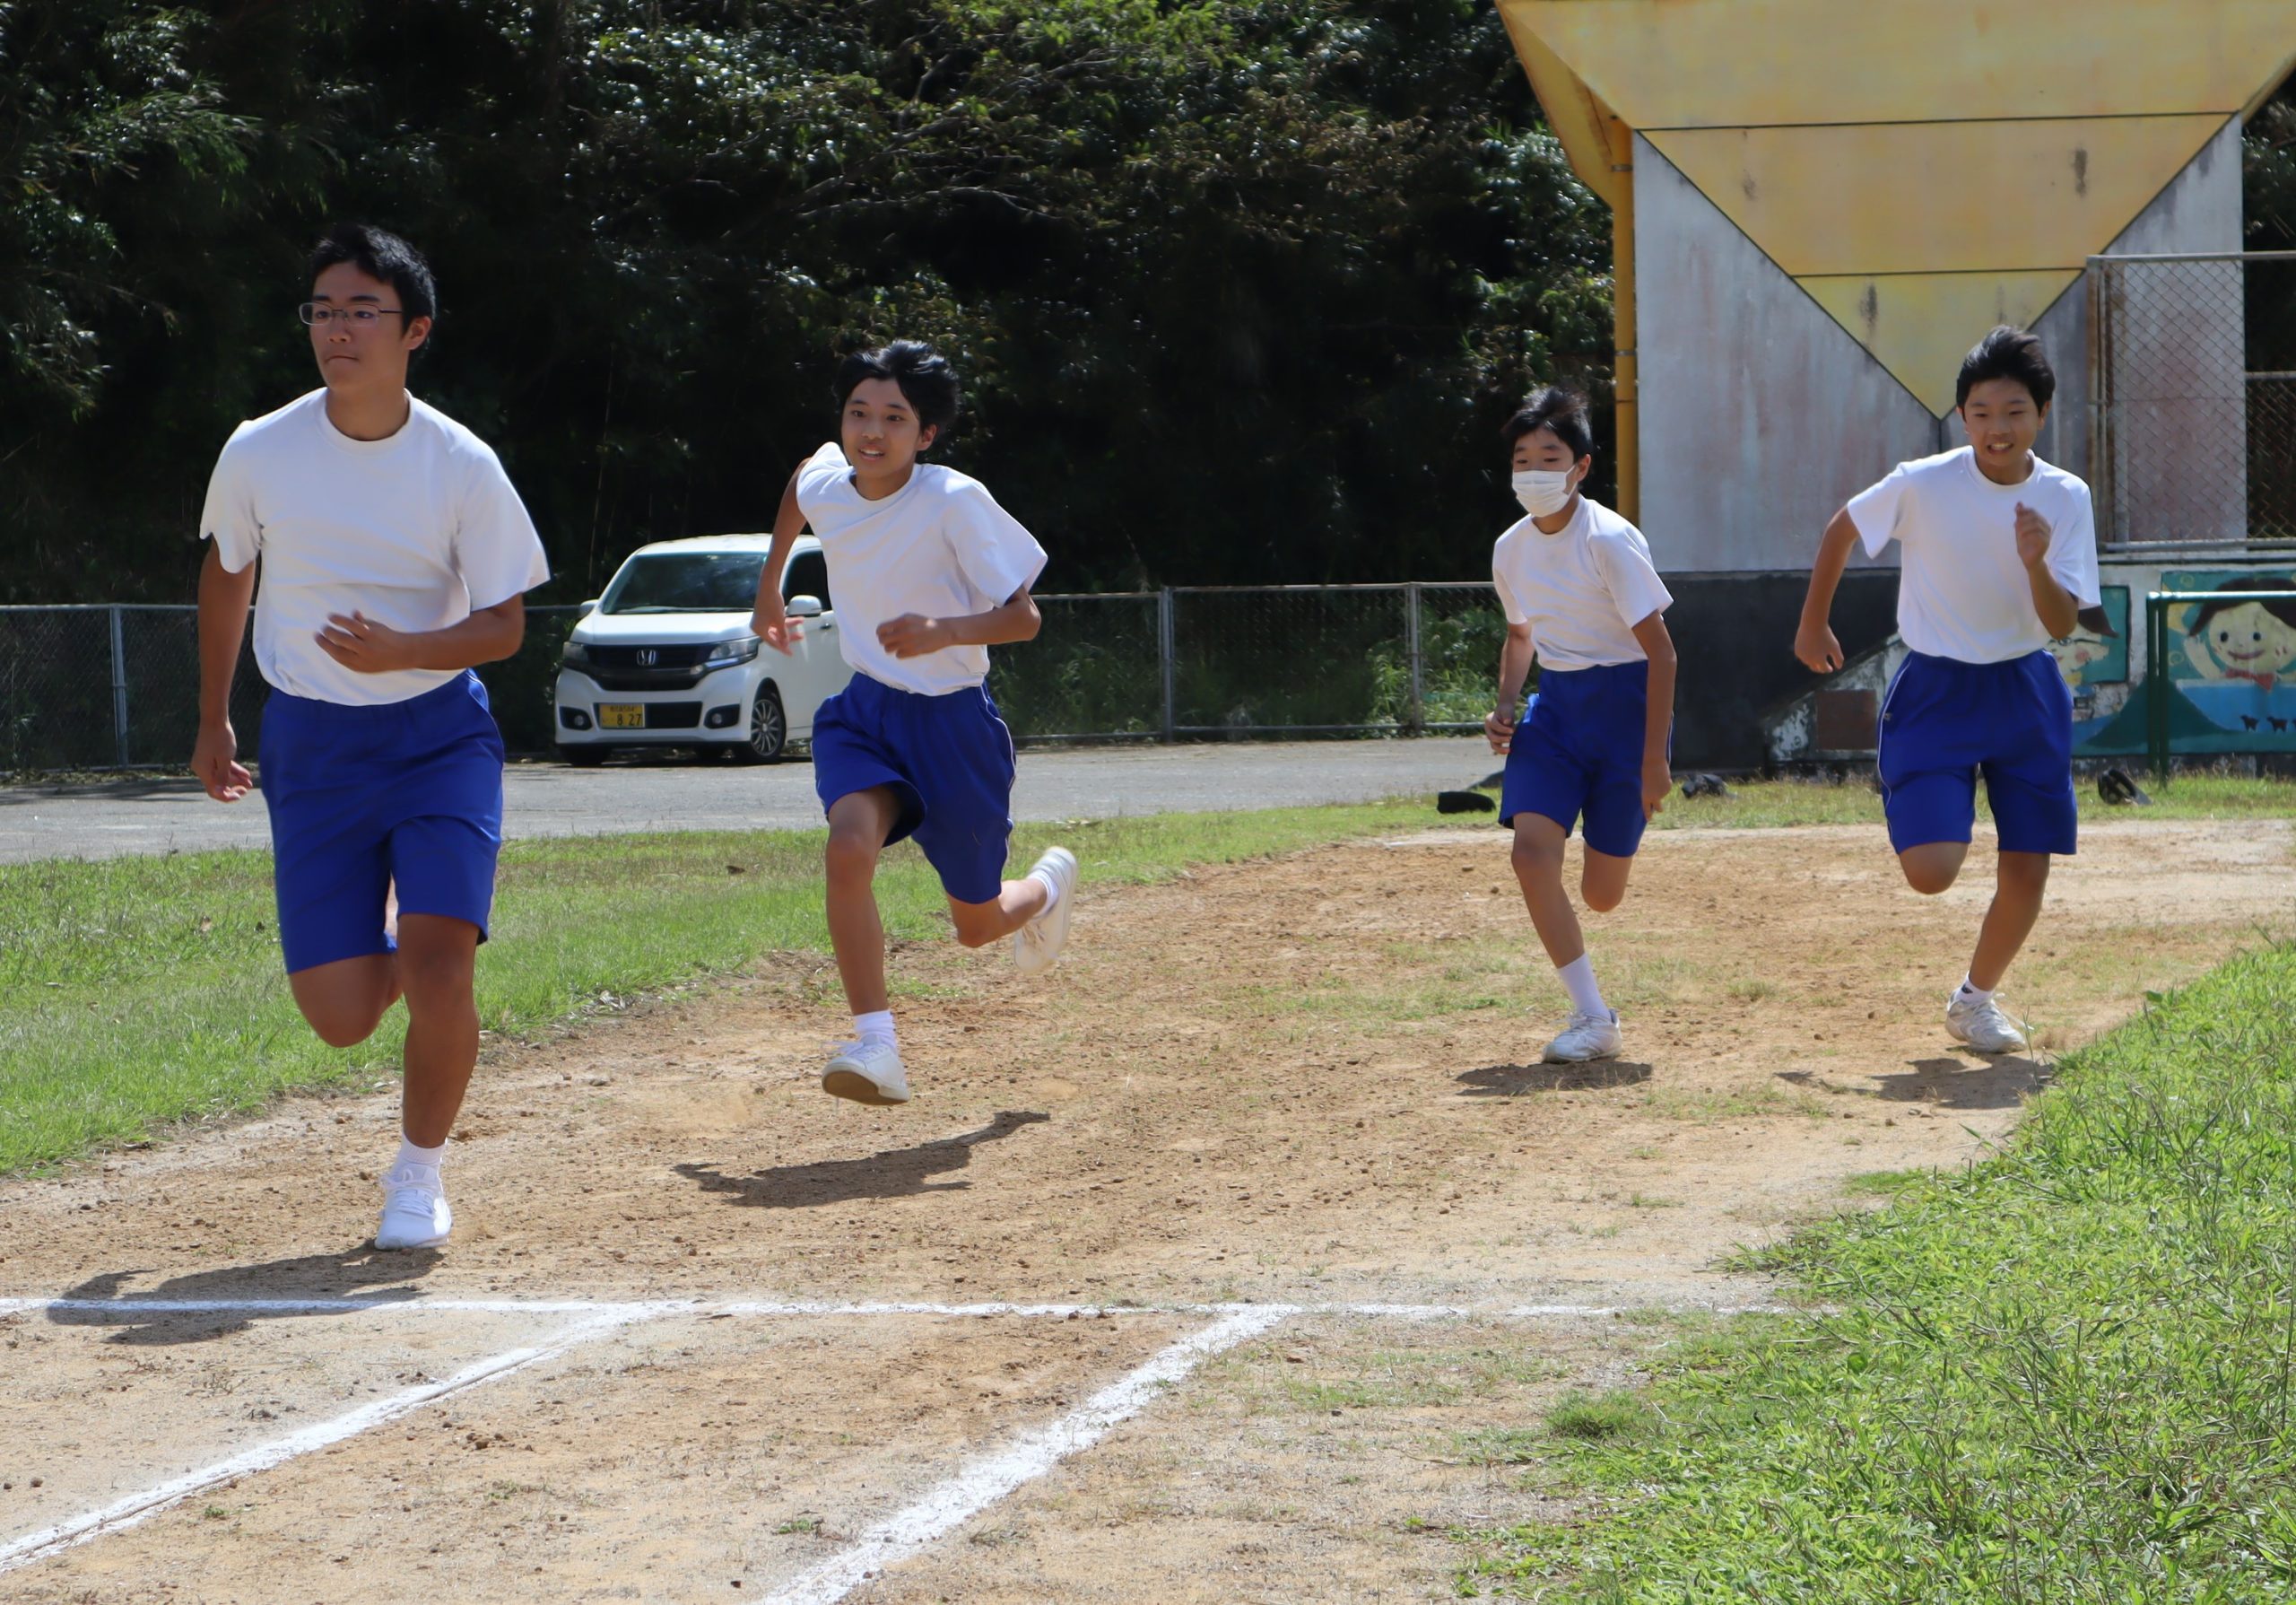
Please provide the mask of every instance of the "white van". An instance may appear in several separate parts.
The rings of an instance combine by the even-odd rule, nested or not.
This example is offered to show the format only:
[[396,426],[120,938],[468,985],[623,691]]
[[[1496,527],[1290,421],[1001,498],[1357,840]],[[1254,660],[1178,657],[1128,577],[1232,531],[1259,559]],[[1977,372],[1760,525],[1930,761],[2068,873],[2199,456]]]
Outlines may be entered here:
[[804,624],[790,657],[767,649],[750,629],[758,580],[771,544],[770,535],[729,535],[652,543],[630,554],[567,641],[555,693],[557,751],[577,766],[596,764],[614,747],[673,746],[759,763],[780,757],[790,742],[810,740],[815,709],[846,685],[851,672],[839,653],[825,562],[816,539],[801,536],[792,546],[782,585],[787,615]]

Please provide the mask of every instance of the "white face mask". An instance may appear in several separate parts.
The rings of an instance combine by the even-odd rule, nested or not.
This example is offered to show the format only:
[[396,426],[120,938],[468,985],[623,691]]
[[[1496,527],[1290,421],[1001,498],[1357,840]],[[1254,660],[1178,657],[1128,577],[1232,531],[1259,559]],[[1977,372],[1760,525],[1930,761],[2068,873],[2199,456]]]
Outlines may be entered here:
[[1511,483],[1518,502],[1532,517],[1546,517],[1559,512],[1568,506],[1575,491],[1574,471],[1528,470],[1513,473]]

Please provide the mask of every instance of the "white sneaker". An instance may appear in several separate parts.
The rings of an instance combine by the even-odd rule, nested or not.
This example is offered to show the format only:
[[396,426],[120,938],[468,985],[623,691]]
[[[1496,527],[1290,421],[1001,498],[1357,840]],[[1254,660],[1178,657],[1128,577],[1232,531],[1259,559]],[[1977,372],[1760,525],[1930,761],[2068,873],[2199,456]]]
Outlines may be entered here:
[[435,1173],[404,1165],[382,1178],[386,1197],[373,1245],[380,1252],[439,1247],[447,1242],[452,1226],[452,1213]]
[[841,1044],[824,1069],[822,1089],[831,1095],[869,1105],[888,1105],[907,1103],[910,1095],[896,1043],[882,1041],[862,1041]]
[[1016,965],[1022,974],[1034,976],[1048,971],[1056,963],[1065,943],[1079,868],[1074,855],[1064,847],[1048,848],[1033,867],[1031,875],[1042,874],[1057,889],[1055,902],[1014,934],[1013,949]]
[[1958,989],[1950,998],[1945,1016],[1947,1030],[1954,1039],[1982,1053],[2006,1053],[2025,1051],[2029,1045],[2027,1036],[1991,998],[1980,1000],[1966,999]]
[[1543,1054],[1544,1063],[1576,1063],[1616,1057],[1622,1049],[1622,1039],[1616,1010],[1610,1010],[1605,1016],[1573,1012],[1563,1032],[1546,1045]]

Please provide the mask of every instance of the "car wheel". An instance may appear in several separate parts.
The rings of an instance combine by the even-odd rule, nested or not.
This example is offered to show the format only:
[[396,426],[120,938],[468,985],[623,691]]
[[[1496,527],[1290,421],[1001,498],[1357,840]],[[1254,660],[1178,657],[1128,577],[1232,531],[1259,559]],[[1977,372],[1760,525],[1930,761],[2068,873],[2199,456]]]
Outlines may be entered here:
[[599,766],[604,762],[608,751],[601,746],[583,745],[579,746],[559,746],[558,754],[573,767],[588,768]]
[[778,688],[770,684],[761,686],[752,706],[747,740],[735,749],[737,758],[745,763],[769,763],[782,756],[787,745],[788,732],[786,712]]

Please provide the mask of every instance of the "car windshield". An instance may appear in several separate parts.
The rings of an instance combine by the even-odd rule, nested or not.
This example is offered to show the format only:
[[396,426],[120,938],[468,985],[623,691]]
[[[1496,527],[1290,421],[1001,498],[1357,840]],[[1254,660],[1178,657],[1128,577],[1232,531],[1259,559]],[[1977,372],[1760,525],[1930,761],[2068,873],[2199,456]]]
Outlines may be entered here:
[[637,556],[622,565],[601,599],[598,611],[610,615],[695,612],[748,613],[753,606],[765,553],[675,553]]

